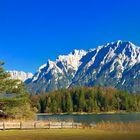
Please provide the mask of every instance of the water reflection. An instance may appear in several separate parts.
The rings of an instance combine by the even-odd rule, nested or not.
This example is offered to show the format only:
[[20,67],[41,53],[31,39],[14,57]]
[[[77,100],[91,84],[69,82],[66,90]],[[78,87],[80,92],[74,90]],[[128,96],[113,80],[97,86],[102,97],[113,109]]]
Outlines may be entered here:
[[38,115],[37,118],[39,120],[48,120],[55,119],[63,121],[70,121],[68,120],[72,121],[73,120],[75,122],[89,123],[96,122],[102,122],[100,121],[108,122],[106,121],[115,122],[126,122],[139,121],[140,123],[140,116],[139,112],[138,114],[132,113],[134,114],[95,114],[79,115]]

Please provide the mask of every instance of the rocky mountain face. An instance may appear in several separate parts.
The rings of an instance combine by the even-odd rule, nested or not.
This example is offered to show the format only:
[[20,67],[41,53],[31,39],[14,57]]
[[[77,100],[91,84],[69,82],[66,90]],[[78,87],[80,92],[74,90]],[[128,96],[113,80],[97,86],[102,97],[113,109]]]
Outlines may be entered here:
[[68,55],[62,56],[60,55],[55,62],[48,60],[48,62],[39,68],[39,69],[31,79],[26,81],[27,88],[31,91],[38,93],[42,91],[48,92],[49,91],[56,90],[61,88],[65,88],[77,86],[111,86],[120,89],[135,93],[140,92],[140,47],[134,45],[133,43],[119,40],[119,41],[106,44],[90,50],[86,52],[87,51],[81,50],[76,50]]
[[18,79],[24,82],[25,81],[28,79],[32,78],[33,76],[33,74],[31,73],[26,73],[22,71],[18,71],[14,70],[12,71],[8,71],[10,74],[12,79]]
[[38,92],[45,91],[47,92],[48,91],[56,90],[62,88],[68,88],[71,84],[74,77],[78,69],[81,62],[80,63],[80,59],[87,53],[85,51],[81,50],[74,50],[73,52],[68,55],[61,55],[57,58],[55,62],[48,60],[47,64],[42,65],[39,69],[35,74],[31,80],[26,81],[27,85],[27,87],[29,90],[30,91]]

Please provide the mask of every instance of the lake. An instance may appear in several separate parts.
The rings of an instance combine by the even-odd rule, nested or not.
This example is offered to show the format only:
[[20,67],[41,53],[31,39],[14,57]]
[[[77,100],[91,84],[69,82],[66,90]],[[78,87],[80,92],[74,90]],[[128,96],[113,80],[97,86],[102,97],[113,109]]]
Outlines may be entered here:
[[102,122],[102,121],[107,122],[107,121],[114,122],[128,122],[139,121],[140,123],[140,113],[132,113],[128,114],[86,114],[82,115],[76,114],[72,115],[74,114],[70,115],[39,115],[37,116],[37,120],[46,120],[50,119],[55,120],[55,119],[63,121],[67,121],[71,120],[69,121],[73,120],[75,122],[87,123]]

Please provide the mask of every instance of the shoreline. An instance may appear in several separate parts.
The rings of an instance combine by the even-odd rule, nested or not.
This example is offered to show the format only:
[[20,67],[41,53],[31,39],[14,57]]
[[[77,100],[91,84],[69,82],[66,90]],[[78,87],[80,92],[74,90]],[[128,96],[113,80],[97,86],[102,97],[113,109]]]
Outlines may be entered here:
[[111,115],[116,114],[133,114],[131,113],[139,114],[140,112],[127,112],[121,111],[123,112],[119,111],[117,112],[113,111],[115,112],[111,111],[113,112],[94,112],[90,113],[84,112],[80,112],[66,113],[38,113],[35,115],[39,116],[43,115],[41,116],[45,115],[43,116],[48,115],[48,116],[55,115],[99,115],[102,114],[100,115],[109,114],[113,114]]

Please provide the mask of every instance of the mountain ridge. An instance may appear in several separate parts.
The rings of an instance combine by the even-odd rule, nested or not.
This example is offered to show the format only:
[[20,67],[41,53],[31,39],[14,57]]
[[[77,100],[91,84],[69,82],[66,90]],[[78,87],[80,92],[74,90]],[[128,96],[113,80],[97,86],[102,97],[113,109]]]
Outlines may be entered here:
[[11,77],[9,78],[14,79],[18,79],[24,82],[25,81],[28,79],[32,78],[33,76],[34,75],[30,72],[27,72],[27,73],[23,71],[11,70],[10,70],[6,72],[10,73]]
[[28,90],[37,93],[42,91],[46,92],[63,88],[67,88],[75,86],[110,86],[121,89],[136,93],[140,91],[139,87],[140,83],[140,48],[129,41],[124,41],[118,40],[118,41],[105,44],[89,50],[88,51],[80,50],[75,50],[67,55],[61,55],[54,61],[49,60],[46,64],[42,65],[30,80],[31,81],[25,82]]

